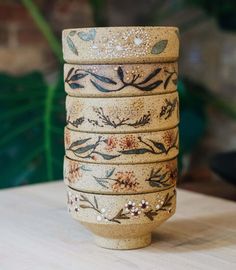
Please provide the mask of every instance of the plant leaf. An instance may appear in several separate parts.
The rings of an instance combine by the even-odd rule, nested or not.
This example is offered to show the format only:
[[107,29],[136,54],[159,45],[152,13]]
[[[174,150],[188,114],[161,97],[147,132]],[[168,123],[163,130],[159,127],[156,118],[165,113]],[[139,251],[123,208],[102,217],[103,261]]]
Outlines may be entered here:
[[161,68],[158,68],[155,70],[146,77],[143,81],[139,83],[139,85],[147,83],[149,81],[158,74],[161,70]]
[[77,31],[73,30],[69,32],[69,34],[72,38],[76,33],[76,32]]
[[94,149],[95,145],[96,144],[91,144],[93,145],[89,145],[82,147],[78,148],[78,149],[72,151],[76,154],[76,155],[84,153],[92,149]]
[[126,154],[126,155],[131,154],[143,154],[153,152],[148,149],[144,148],[138,148],[140,149],[135,149],[125,150],[119,151],[119,153]]
[[91,208],[89,209],[93,208],[91,206],[83,205],[79,205],[80,208],[86,209]]
[[116,85],[117,83],[111,79],[107,77],[96,74],[92,72],[88,72],[97,79],[101,81],[102,82],[110,84]]
[[88,138],[84,139],[78,140],[74,142],[70,145],[70,148],[72,148],[76,146],[84,144],[86,142],[92,138]]
[[118,75],[121,81],[123,82],[124,78],[124,74],[122,69],[119,65],[117,72]]
[[84,86],[80,84],[76,83],[70,83],[69,85],[71,89],[84,88]]
[[85,74],[80,73],[73,75],[70,79],[70,81],[76,81],[83,78],[87,76],[89,74]]
[[74,44],[72,40],[68,35],[67,38],[66,38],[68,46],[73,53],[77,55],[78,55],[78,53],[77,49]]
[[115,170],[115,168],[112,169],[107,171],[106,172],[106,176],[107,178],[111,177]]
[[136,86],[136,87],[141,90],[146,91],[150,91],[156,88],[160,85],[161,85],[163,81],[161,80],[159,80],[147,86],[138,86],[140,85]]
[[98,209],[98,203],[96,197],[94,195],[94,202],[97,209]]
[[101,92],[107,93],[111,91],[109,90],[104,88],[95,82],[91,80],[90,79],[91,82],[95,87],[97,89]]
[[151,51],[152,54],[158,54],[162,53],[165,49],[167,45],[168,41],[169,40],[161,40],[157,42],[153,47]]
[[111,155],[98,152],[94,151],[96,152],[93,152],[103,157],[103,159],[108,160],[110,160],[120,156],[121,155]]
[[80,38],[81,39],[84,41],[90,41],[95,39],[96,31],[95,29],[91,29],[87,32],[89,33],[83,32],[79,32],[78,35]]
[[166,150],[164,144],[162,143],[151,140],[150,140],[154,145],[154,146],[160,150],[162,151],[160,152],[166,152]]

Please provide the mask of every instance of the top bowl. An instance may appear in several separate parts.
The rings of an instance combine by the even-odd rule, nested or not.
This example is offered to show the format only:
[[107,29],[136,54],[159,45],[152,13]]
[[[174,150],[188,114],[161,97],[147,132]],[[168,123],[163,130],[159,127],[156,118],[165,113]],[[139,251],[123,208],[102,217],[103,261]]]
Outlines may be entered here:
[[179,33],[178,28],[174,27],[103,27],[101,28],[82,28],[68,29],[64,30],[62,34],[63,52],[64,60],[69,63],[92,64],[123,63],[142,63],[165,62],[177,61],[179,53]]

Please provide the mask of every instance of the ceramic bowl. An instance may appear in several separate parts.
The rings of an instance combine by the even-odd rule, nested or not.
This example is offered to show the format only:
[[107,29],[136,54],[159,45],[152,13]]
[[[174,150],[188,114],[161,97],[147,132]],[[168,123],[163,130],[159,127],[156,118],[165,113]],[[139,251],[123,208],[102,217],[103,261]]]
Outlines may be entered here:
[[90,97],[133,96],[139,96],[173,92],[176,91],[177,86],[178,68],[177,62],[173,62],[169,63],[136,64],[114,65],[110,64],[102,65],[80,65],[64,64],[64,73],[65,91],[72,96]]
[[173,128],[179,124],[179,115],[178,106],[179,108],[178,92],[168,93],[170,94],[139,97],[106,98],[80,98],[67,96],[66,100],[67,122],[69,128],[75,130],[87,132],[111,133],[138,132],[146,132],[155,131]]
[[71,130],[67,127],[65,129],[65,146],[66,156],[71,159],[88,162],[97,163],[123,164],[130,163],[146,163],[155,162],[172,159],[178,155],[178,127],[163,131],[144,133],[111,134],[101,134],[80,132]]
[[68,188],[68,208],[73,218],[77,220],[95,235],[95,242],[100,246],[112,249],[128,249],[144,247],[150,244],[151,240],[151,232],[158,226],[174,214],[176,205],[176,196],[175,187],[158,192],[132,195],[106,195],[87,193],[78,191]]
[[67,29],[63,31],[62,38],[64,60],[69,63],[75,63],[86,64],[90,63],[94,64],[99,63],[140,63],[167,62],[176,61],[179,54],[179,33],[178,28],[174,27],[109,27],[103,28],[83,28]]
[[69,159],[70,158],[64,157],[64,180],[65,184],[77,190],[88,192],[107,194],[111,194],[142,193],[158,191],[168,188],[175,185],[178,173],[177,164],[177,158],[174,159],[157,163],[133,164],[97,164],[87,163]]

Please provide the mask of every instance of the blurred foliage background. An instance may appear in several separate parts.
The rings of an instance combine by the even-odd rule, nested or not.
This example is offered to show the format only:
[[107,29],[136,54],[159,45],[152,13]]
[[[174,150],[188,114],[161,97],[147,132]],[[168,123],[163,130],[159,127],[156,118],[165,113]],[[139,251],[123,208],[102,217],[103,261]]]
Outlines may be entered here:
[[[175,25],[180,28],[181,38],[180,78],[178,86],[181,104],[181,113],[180,134],[181,142],[180,161],[181,175],[180,186],[186,188],[229,198],[236,199],[235,192],[232,188],[236,181],[234,167],[236,159],[232,153],[229,160],[235,162],[230,166],[223,165],[228,156],[223,156],[224,161],[222,164],[222,157],[216,154],[220,152],[231,152],[236,148],[236,141],[234,135],[236,131],[236,79],[234,75],[236,68],[236,1],[184,0],[169,0],[165,1],[153,0],[120,1],[110,0],[79,0],[75,1],[55,0],[50,1],[40,0],[5,1],[0,0],[0,113],[1,124],[0,131],[0,162],[1,166],[0,181],[0,188],[12,187],[21,185],[62,179],[63,155],[63,128],[65,124],[64,94],[62,69],[63,65],[61,46],[61,32],[63,28],[98,26],[129,25]],[[221,176],[219,177],[212,173],[211,168]],[[225,179],[232,184],[226,184]]]

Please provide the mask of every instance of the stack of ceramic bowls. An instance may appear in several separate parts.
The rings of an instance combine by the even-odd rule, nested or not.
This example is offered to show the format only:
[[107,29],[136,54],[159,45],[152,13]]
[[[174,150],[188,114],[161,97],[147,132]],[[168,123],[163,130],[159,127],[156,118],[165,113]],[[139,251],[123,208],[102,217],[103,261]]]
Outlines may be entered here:
[[94,233],[96,243],[101,246],[114,249],[128,249],[146,246],[150,243],[152,231],[175,212],[175,201],[176,197],[175,188],[177,173],[178,135],[178,123],[179,119],[177,85],[177,63],[179,47],[178,29],[173,27],[114,27],[104,28],[69,29],[63,31],[63,48],[64,58],[67,63],[64,67],[66,97],[67,124],[65,131],[65,143],[64,178],[68,191],[68,206],[72,216]]

